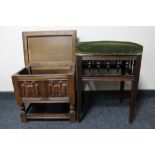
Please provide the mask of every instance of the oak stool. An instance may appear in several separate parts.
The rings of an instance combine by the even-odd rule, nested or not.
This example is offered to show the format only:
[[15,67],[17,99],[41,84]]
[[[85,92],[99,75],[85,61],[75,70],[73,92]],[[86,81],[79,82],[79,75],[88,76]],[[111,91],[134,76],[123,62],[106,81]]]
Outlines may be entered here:
[[[84,102],[82,102],[83,90],[83,81],[120,81],[120,89],[122,93],[124,89],[124,85],[125,81],[130,81],[132,82],[131,91],[131,97],[129,115],[129,123],[132,123],[134,116],[136,104],[136,99],[138,87],[139,78],[141,63],[142,54],[143,48],[141,45],[134,43],[130,42],[108,41],[96,41],[92,42],[79,42],[77,45],[77,69],[76,73],[77,81],[77,117],[78,121],[80,121],[84,113]],[[122,97],[121,101],[124,98]]]

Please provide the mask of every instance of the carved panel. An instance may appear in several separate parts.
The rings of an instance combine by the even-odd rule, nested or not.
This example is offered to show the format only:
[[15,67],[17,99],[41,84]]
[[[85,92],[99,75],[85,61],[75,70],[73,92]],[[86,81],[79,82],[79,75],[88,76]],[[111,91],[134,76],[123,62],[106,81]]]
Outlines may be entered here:
[[23,98],[24,97],[40,97],[41,95],[41,82],[26,81],[22,81],[24,82],[19,82],[20,91]]
[[47,82],[47,91],[48,97],[64,97],[68,95],[68,87],[67,80],[63,80],[57,81],[59,80],[55,80]]

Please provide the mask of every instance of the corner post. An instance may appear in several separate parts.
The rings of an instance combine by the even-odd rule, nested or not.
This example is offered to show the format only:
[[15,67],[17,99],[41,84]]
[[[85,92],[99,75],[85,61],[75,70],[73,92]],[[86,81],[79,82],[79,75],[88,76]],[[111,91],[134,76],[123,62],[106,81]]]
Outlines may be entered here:
[[129,123],[132,123],[134,118],[136,106],[136,100],[138,89],[139,78],[140,74],[141,60],[142,56],[140,55],[141,56],[137,56],[135,67],[134,72],[134,80],[132,81],[131,92],[130,108],[129,115]]

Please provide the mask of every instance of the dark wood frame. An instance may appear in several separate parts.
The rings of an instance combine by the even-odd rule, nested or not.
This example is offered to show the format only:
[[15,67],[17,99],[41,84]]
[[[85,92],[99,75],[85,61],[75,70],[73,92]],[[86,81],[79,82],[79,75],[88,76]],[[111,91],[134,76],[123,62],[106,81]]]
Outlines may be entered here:
[[[110,56],[96,56],[90,55],[92,56],[82,55],[84,56],[77,55],[77,63],[76,72],[77,92],[77,120],[80,122],[85,113],[84,104],[82,100],[83,100],[83,81],[120,81],[120,90],[122,94],[121,97],[121,101],[123,100],[123,96],[124,84],[125,81],[130,81],[132,82],[131,91],[130,109],[129,112],[129,123],[132,123],[134,118],[135,111],[136,105],[136,101],[138,86],[140,71],[141,64],[141,60],[142,56],[141,55],[133,56],[132,55],[126,56],[127,55],[121,56],[117,56],[119,55],[114,56],[108,55]],[[90,77],[92,76],[87,77],[83,76],[82,71],[82,61],[84,61],[85,60],[135,60],[136,62],[134,71],[134,75],[130,77],[120,76],[100,77]]]
[[[76,35],[76,31],[72,30],[74,31],[54,31],[32,32],[24,32],[23,35],[24,52],[25,66],[22,70],[12,76],[12,80],[17,103],[20,109],[20,117],[22,122],[27,122],[28,120],[53,119],[68,119],[72,122],[76,122],[76,107],[75,96],[76,98],[75,91],[75,57]],[[41,70],[33,71],[31,67],[36,67],[35,64],[31,64],[28,59],[28,52],[27,45],[28,47],[27,39],[28,37],[39,36],[52,36],[50,35],[59,36],[59,35],[66,36],[72,36],[72,62],[68,62],[66,67],[70,69],[64,69],[66,68],[59,70],[62,65],[61,62],[59,67],[59,62],[54,66],[58,66],[58,70],[56,70],[52,74],[49,68],[49,70],[42,70],[43,73],[39,73],[41,72]],[[69,113],[35,113],[31,113],[31,114],[28,112],[30,108],[30,103],[45,104],[53,103],[55,104],[59,103],[63,104],[69,104]],[[56,85],[55,89],[59,95],[55,96],[49,96],[48,92],[48,88],[52,89],[53,90],[54,85]],[[26,95],[28,91],[28,97],[27,95],[26,97],[22,95],[23,91]],[[56,83],[57,84],[50,86],[50,82]],[[63,96],[62,91],[64,92],[65,90],[65,96]],[[25,104],[29,104],[28,108]],[[39,64],[39,67],[41,67],[41,64]],[[52,65],[52,62],[51,64],[48,65]]]

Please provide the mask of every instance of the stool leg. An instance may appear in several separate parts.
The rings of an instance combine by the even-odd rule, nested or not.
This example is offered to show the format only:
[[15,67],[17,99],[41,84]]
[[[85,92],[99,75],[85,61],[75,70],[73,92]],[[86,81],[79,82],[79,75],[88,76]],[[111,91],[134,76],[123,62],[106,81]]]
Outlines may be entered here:
[[132,81],[131,97],[130,104],[129,119],[129,123],[132,123],[134,118],[136,105],[136,100],[138,87],[138,83],[136,81]]
[[77,94],[77,121],[80,122],[82,118],[83,114],[83,111],[82,106],[83,108],[82,98],[83,94],[82,93],[83,89],[82,74],[82,58],[81,56],[77,56],[77,60],[76,71],[76,80]]
[[123,81],[121,81],[120,84],[120,94],[121,92],[120,97],[120,102],[123,102],[124,98],[124,86],[125,82]]
[[[120,102],[123,102],[124,98],[124,89],[125,81],[121,81],[120,84],[120,94],[121,92],[120,98]],[[125,73],[125,61],[122,61],[121,75],[123,76]]]
[[140,73],[141,61],[141,56],[137,56],[135,67],[134,72],[134,80],[132,81],[131,92],[130,108],[129,115],[129,123],[132,123],[134,118],[136,106],[136,100],[138,88],[139,77]]

